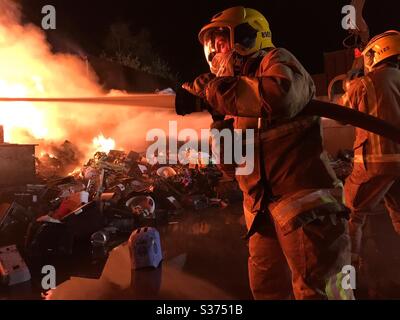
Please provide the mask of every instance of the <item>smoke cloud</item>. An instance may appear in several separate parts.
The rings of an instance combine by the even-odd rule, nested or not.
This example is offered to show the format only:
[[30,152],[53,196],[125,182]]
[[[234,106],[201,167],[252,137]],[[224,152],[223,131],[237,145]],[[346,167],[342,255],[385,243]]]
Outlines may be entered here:
[[[87,105],[56,103],[0,103],[0,124],[4,125],[6,142],[15,143],[38,143],[38,150],[45,150],[48,145],[68,140],[75,144],[86,157],[94,152],[92,144],[94,138],[100,134],[115,139],[117,149],[144,151],[148,143],[145,142],[146,132],[154,128],[160,128],[168,132],[168,120],[178,120],[178,129],[191,128],[199,131],[209,127],[210,118],[207,114],[180,117],[171,112],[139,109],[123,106]],[[49,44],[46,40],[45,31],[32,24],[21,24],[21,9],[16,1],[0,0],[0,97],[84,97],[109,95],[98,84],[96,74],[80,57],[69,54],[53,53]]]

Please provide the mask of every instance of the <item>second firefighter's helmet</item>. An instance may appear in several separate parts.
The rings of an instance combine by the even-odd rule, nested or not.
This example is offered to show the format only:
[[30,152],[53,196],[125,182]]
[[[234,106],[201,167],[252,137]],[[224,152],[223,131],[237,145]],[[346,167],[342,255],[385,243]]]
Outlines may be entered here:
[[271,31],[267,19],[258,11],[254,9],[239,6],[237,7],[229,8],[213,16],[210,23],[204,26],[199,33],[198,37],[202,45],[205,45],[205,41],[211,37],[213,37],[213,33],[217,31],[217,34],[225,33],[229,37],[230,47],[243,56],[246,56],[254,53],[264,48],[273,47]]
[[376,65],[385,60],[392,57],[400,55],[400,32],[394,30],[390,30],[378,35],[371,39],[362,53],[364,57],[364,65],[368,72],[372,70]]

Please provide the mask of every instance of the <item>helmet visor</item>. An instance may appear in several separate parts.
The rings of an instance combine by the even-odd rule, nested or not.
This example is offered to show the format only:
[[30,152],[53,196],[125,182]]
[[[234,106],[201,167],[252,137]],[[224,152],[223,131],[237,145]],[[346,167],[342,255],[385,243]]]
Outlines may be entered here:
[[209,30],[204,34],[204,42],[203,42],[205,58],[210,65],[212,61],[216,54],[221,53],[228,53],[232,50],[231,46],[230,31],[228,28],[213,28]]

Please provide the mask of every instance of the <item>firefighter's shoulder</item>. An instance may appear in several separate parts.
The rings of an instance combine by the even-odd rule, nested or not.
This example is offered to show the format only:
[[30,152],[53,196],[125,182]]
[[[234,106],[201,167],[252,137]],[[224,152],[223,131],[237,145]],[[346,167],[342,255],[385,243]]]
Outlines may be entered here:
[[277,64],[283,64],[291,67],[292,68],[296,69],[296,71],[303,70],[303,67],[299,61],[295,56],[295,55],[288,50],[284,48],[278,47],[280,48],[274,48],[271,50],[265,53],[264,57],[261,60],[260,66],[262,69],[262,71],[268,69],[274,65]]

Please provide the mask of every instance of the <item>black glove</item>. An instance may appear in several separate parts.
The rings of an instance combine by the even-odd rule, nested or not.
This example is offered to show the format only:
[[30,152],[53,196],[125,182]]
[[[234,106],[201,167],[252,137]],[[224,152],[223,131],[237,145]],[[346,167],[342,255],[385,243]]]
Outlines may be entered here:
[[176,90],[176,98],[175,102],[176,112],[178,115],[182,115],[189,114],[195,112],[200,112],[206,110],[210,113],[214,121],[219,121],[223,120],[225,116],[217,113],[213,109],[206,100],[206,87],[210,81],[212,81],[216,76],[210,73],[206,73],[199,76],[192,82],[187,82],[181,85],[183,86]]
[[202,111],[210,108],[208,104],[204,99],[192,94],[185,89],[181,88],[176,89],[175,107],[176,113],[183,116],[189,114],[196,112],[202,112]]
[[210,81],[214,80],[216,76],[210,73],[204,73],[206,74],[202,74],[196,78],[193,82],[186,82],[182,84],[182,87],[191,93],[199,97],[204,98],[206,97],[206,93],[205,90]]

